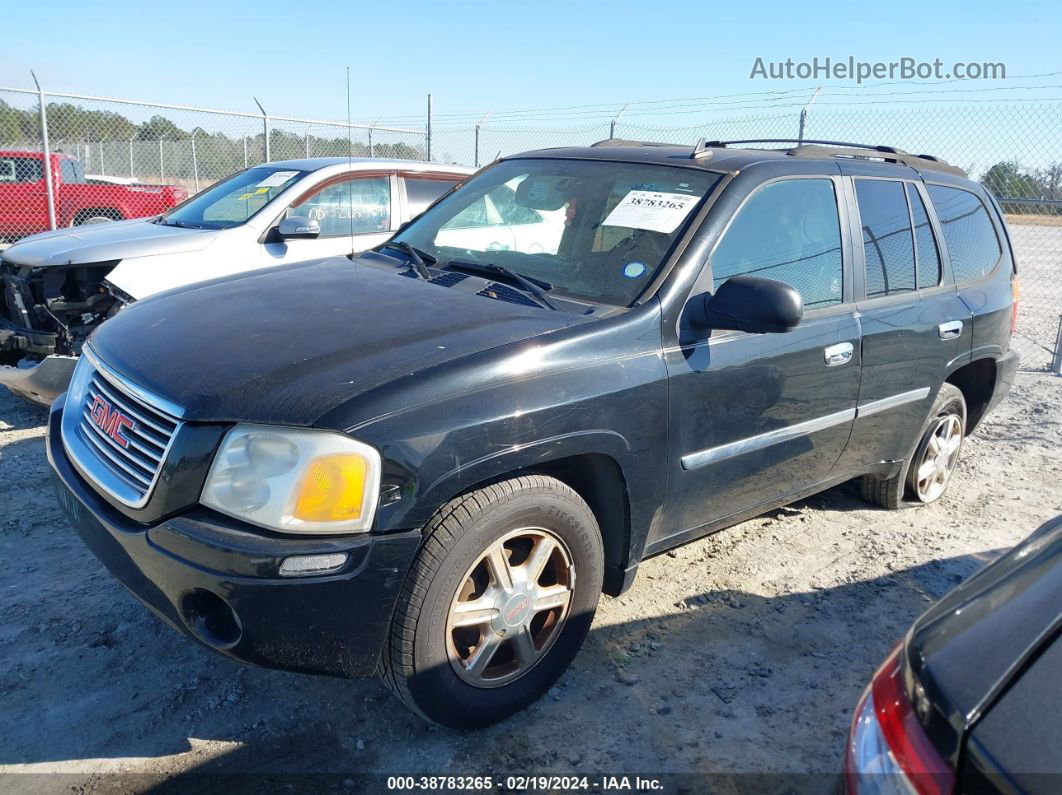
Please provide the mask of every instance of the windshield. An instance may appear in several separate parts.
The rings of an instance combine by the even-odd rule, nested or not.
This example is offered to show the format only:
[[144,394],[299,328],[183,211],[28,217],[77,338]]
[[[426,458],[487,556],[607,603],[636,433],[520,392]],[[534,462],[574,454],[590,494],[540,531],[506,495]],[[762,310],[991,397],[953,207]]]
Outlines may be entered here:
[[440,268],[450,262],[499,265],[552,286],[552,294],[619,306],[629,306],[658,271],[698,205],[720,178],[719,174],[695,169],[646,164],[558,159],[506,160],[474,177],[414,221],[393,239],[405,242],[438,259]]
[[159,223],[203,229],[225,229],[243,224],[263,208],[279,194],[310,172],[269,166],[259,166],[238,173],[213,185],[164,215]]

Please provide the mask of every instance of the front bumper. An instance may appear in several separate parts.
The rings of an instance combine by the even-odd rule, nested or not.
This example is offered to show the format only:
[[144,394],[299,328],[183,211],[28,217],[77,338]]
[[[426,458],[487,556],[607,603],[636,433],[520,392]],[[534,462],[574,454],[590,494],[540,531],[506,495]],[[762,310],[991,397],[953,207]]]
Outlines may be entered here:
[[[232,521],[204,509],[143,526],[124,517],[96,495],[67,459],[60,434],[61,404],[54,405],[49,419],[47,449],[58,497],[63,512],[87,546],[126,588],[167,624],[220,653],[243,662],[292,671],[350,677],[374,674],[402,584],[421,540],[419,531],[329,539],[279,538],[236,526]],[[293,555],[326,554],[344,551],[349,557],[342,570],[325,576],[281,577],[278,572],[282,560]]]
[[50,406],[58,396],[66,391],[77,361],[77,357],[69,356],[51,355],[32,367],[24,368],[0,366],[0,385],[4,386],[16,394],[32,402],[45,407]]

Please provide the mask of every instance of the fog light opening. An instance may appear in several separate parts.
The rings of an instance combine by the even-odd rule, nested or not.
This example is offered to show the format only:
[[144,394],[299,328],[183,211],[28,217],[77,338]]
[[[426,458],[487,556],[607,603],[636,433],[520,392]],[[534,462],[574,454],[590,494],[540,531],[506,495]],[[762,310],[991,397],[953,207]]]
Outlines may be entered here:
[[207,590],[196,589],[183,597],[181,605],[185,620],[190,628],[199,638],[212,647],[223,649],[231,648],[241,640],[242,628],[235,612],[222,598]]
[[288,557],[280,564],[279,573],[283,576],[308,576],[325,574],[337,571],[346,564],[348,557],[347,553],[331,553]]

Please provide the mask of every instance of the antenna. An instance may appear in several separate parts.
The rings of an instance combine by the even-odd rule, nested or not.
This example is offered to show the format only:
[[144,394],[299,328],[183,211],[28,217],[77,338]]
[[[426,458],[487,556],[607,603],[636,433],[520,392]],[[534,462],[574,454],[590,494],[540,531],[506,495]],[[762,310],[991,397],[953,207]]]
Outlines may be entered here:
[[347,122],[348,148],[348,213],[351,249],[350,256],[352,260],[355,253],[354,222],[353,217],[354,208],[353,205],[353,180],[350,176],[352,170],[352,142],[351,119],[350,82],[350,68],[348,64],[346,68],[346,100]]

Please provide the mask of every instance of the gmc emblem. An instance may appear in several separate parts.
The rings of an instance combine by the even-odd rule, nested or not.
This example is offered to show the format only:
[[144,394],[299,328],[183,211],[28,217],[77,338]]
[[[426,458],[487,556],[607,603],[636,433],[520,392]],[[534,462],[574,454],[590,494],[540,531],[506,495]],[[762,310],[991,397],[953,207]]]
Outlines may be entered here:
[[129,447],[129,442],[122,434],[123,429],[135,429],[135,423],[132,419],[122,413],[116,408],[112,408],[110,403],[97,394],[93,399],[90,411],[90,416],[94,424],[100,428],[108,436],[123,448]]

